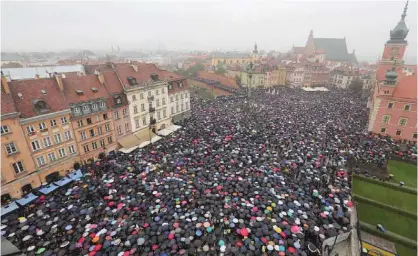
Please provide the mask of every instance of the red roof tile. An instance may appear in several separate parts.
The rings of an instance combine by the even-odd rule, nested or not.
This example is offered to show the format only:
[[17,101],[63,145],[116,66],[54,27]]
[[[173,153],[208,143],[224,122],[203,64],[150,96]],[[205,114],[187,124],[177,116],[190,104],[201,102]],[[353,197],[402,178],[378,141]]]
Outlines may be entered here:
[[1,91],[1,115],[9,114],[17,112],[13,98],[11,94],[6,94],[5,92]]
[[[152,81],[151,77],[151,74],[158,74],[160,70],[158,68],[155,64],[137,63],[121,63],[119,64],[114,64],[115,68],[118,73],[121,80],[122,80],[123,84],[129,86],[128,77],[132,77],[135,78],[138,84],[141,84],[141,82],[147,82]],[[134,65],[136,66],[138,71],[135,71],[135,70],[133,66]],[[162,80],[162,77],[158,79]]]
[[239,90],[240,88],[236,82],[235,79],[229,78],[222,75],[219,75],[214,73],[210,73],[203,71],[198,71],[196,75],[196,77],[210,80],[217,81],[224,86],[228,87],[235,90]]
[[404,76],[396,85],[395,89],[393,93],[393,97],[400,98],[415,99],[416,101],[417,97],[417,74],[415,73],[414,75]]
[[118,78],[116,73],[113,71],[104,71],[103,74],[105,79],[106,87],[107,90],[110,94],[123,93],[124,89]]
[[[38,115],[34,109],[33,100],[43,100],[49,108],[49,113],[54,112],[61,111],[69,108],[67,100],[64,95],[64,94],[59,88],[55,78],[42,78],[44,79],[39,79],[21,80],[13,81],[9,83],[12,94],[17,110],[21,113],[21,117],[26,118],[33,117]],[[46,95],[42,94],[41,90],[46,90]],[[20,92],[23,96],[23,100],[18,95]]]
[[[95,99],[103,98],[108,97],[108,92],[105,86],[101,84],[97,76],[98,75],[88,75],[84,76],[64,78],[63,80],[64,88],[64,92],[69,104],[83,102]],[[78,95],[76,90],[82,90],[84,95]],[[99,90],[97,92],[93,92],[91,89],[95,87]]]

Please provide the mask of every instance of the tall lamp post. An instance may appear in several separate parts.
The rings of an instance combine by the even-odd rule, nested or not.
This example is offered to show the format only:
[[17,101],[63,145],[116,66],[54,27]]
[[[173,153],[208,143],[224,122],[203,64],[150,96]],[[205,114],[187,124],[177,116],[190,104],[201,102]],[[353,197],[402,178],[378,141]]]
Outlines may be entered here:
[[154,117],[155,109],[152,105],[152,101],[154,100],[154,96],[148,96],[149,110],[150,119],[149,126],[149,138],[150,144],[152,144],[152,140],[151,131],[152,129],[155,125],[155,121]]
[[250,103],[251,95],[251,87],[253,72],[253,64],[254,63],[250,62],[246,69],[248,74],[248,94],[247,98],[248,104],[248,111],[251,112],[251,101]]

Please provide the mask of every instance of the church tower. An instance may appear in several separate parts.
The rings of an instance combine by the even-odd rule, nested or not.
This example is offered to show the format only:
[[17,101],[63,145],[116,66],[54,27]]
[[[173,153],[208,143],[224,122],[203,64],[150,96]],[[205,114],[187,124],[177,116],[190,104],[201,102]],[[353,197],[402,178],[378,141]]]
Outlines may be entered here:
[[404,10],[401,16],[401,19],[393,30],[390,31],[390,39],[386,42],[384,50],[381,61],[382,64],[388,64],[398,60],[398,64],[402,65],[404,55],[407,45],[407,41],[405,40],[407,36],[409,31],[405,23],[406,13],[407,13],[408,1],[405,6]]
[[253,63],[254,61],[258,61],[259,57],[258,52],[258,48],[257,43],[255,43],[254,48],[252,54],[252,59]]
[[313,30],[310,30],[310,32],[307,42],[305,46],[305,53],[306,55],[310,55],[314,53],[315,51],[314,39],[313,34]]

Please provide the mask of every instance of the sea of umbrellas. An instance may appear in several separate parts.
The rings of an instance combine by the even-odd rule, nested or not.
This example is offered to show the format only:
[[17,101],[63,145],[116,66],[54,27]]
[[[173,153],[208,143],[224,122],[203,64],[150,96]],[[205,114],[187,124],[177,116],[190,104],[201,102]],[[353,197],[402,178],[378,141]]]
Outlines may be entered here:
[[[351,231],[350,216],[353,205],[350,195],[350,171],[346,166],[349,159],[379,165],[400,149],[399,143],[386,137],[374,136],[366,132],[367,116],[366,100],[347,91],[311,92],[282,88],[274,91],[256,90],[250,101],[243,95],[231,96],[208,101],[193,98],[191,119],[180,123],[182,129],[145,148],[126,154],[119,153],[83,167],[83,177],[63,188],[42,196],[22,210],[2,217],[1,234],[27,255],[192,255],[319,255],[323,240]],[[411,143],[403,154],[409,157],[416,153],[416,147]]]

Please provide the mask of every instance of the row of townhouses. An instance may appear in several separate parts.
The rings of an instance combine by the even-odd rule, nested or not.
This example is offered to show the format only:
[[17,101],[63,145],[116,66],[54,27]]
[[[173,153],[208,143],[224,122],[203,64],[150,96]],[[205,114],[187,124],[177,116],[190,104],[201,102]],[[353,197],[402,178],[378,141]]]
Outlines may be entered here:
[[75,163],[84,163],[97,159],[100,153],[107,153],[121,149],[127,149],[155,141],[158,132],[168,128],[174,123],[190,116],[190,96],[186,79],[180,76],[160,69],[153,64],[135,63],[109,63],[104,65],[85,66],[85,74],[70,75],[62,73],[55,73],[49,77],[20,80],[11,80],[2,74],[1,83],[1,141],[2,145],[1,182],[2,202],[20,197],[45,182],[49,183],[71,171]]

